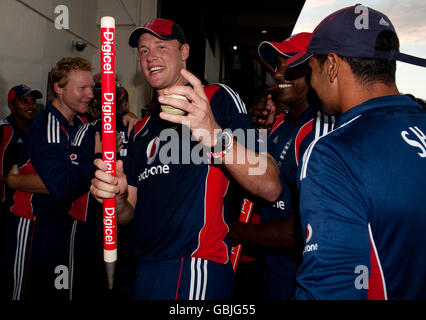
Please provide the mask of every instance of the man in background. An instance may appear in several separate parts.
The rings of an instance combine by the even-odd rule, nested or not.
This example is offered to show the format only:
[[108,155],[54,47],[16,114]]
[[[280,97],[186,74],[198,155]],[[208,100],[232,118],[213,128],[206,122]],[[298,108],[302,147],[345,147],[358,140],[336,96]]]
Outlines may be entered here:
[[334,130],[313,142],[305,153],[300,172],[300,207],[302,231],[306,237],[302,264],[297,273],[298,288],[296,292],[296,299],[426,299],[426,258],[423,245],[426,241],[426,207],[424,201],[426,186],[426,115],[419,104],[406,95],[401,95],[395,83],[396,60],[426,67],[426,60],[400,53],[398,36],[387,15],[366,6],[356,5],[336,11],[324,19],[316,28],[306,51],[289,59],[289,66],[294,67],[307,59],[312,70],[311,84],[321,100],[323,110],[328,114],[338,116]]

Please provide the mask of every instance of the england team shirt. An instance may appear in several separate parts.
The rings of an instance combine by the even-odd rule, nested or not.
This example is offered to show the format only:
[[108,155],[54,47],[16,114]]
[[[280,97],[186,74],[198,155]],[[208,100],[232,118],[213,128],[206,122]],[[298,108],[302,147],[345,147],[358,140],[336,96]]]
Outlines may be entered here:
[[27,155],[22,157],[19,162],[19,172],[23,174],[37,172],[50,194],[36,194],[20,191],[16,191],[14,195],[14,203],[10,210],[19,216],[31,219],[46,219],[53,220],[65,218],[68,214],[72,201],[86,193],[89,188],[94,169],[93,163],[76,158],[76,154],[73,150],[71,144],[78,129],[84,122],[79,116],[74,116],[74,125],[70,126],[67,119],[49,102],[33,121],[28,134]]
[[[188,128],[159,119],[160,106],[158,104],[152,111],[151,116],[140,121],[135,127],[129,141],[128,154],[125,170],[129,185],[137,187],[137,200],[134,219],[134,234],[137,242],[136,253],[137,258],[142,261],[157,261],[189,256],[224,263],[228,261],[230,248],[224,239],[228,232],[227,217],[227,193],[231,178],[229,173],[220,165],[208,165],[202,145],[192,139]],[[255,129],[238,95],[225,85],[210,85],[205,88],[215,119],[222,128],[228,128],[234,131],[238,129],[245,133]],[[244,145],[244,139],[234,135]]]
[[[94,153],[95,147],[95,135],[98,131],[102,137],[102,119],[99,118],[80,127],[72,143],[72,154],[83,162],[92,163],[96,157],[102,158],[102,153],[96,154]],[[70,210],[71,216],[77,220],[97,224],[102,223],[103,216],[102,213],[103,208],[102,204],[97,201],[87,189],[86,194],[74,201]],[[121,114],[116,114],[116,132],[121,136],[122,140],[121,148],[120,152],[116,154],[116,160],[124,160],[127,155],[128,135],[127,137],[128,126],[124,126],[123,122],[123,118]]]
[[[13,115],[11,115],[0,121],[0,141],[1,145],[0,150],[0,165],[1,175],[6,178],[12,166],[18,163],[19,156],[23,147],[26,133],[20,129]],[[1,183],[0,188],[0,202],[5,204],[4,209],[9,211],[10,200],[11,202],[14,190],[8,187],[6,183]]]
[[426,299],[426,257],[424,246],[426,242],[426,206],[424,200],[426,185],[426,114],[419,105],[403,94],[373,99],[355,107],[340,116],[335,130],[313,142],[306,152],[300,170],[301,205],[300,209],[303,235],[306,235],[303,261],[297,275],[298,286],[296,299]]
[[[261,222],[266,223],[287,218],[292,214],[298,214],[299,197],[297,187],[297,173],[300,160],[304,152],[312,141],[317,138],[333,129],[334,121],[334,117],[329,117],[309,106],[300,116],[295,126],[291,125],[290,114],[281,113],[274,122],[269,134],[268,141],[268,151],[274,157],[280,170],[280,178],[283,190],[278,199],[275,203],[269,203],[263,202],[263,206],[261,212]],[[281,276],[294,279],[300,259],[299,255],[277,249],[271,250],[267,249],[265,259],[268,265],[269,270]],[[302,240],[298,238],[297,241]]]

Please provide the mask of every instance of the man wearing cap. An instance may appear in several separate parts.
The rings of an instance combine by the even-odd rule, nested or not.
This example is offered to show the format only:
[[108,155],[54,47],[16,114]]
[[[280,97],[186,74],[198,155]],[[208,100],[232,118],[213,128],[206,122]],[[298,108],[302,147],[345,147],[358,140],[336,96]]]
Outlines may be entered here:
[[388,17],[382,13],[361,5],[355,5],[332,13],[316,27],[306,52],[297,55],[289,60],[289,66],[295,66],[307,58],[312,69],[311,84],[321,100],[325,111],[338,117],[333,131],[314,141],[306,151],[300,171],[300,207],[302,231],[306,235],[303,260],[297,276],[298,285],[296,299],[426,299],[426,257],[424,247],[426,240],[426,206],[424,200],[426,185],[426,115],[418,103],[399,93],[395,83],[396,60],[426,67],[426,60],[400,53],[398,37]]
[[[10,89],[8,95],[8,106],[12,113],[5,119],[0,122],[1,128],[0,132],[1,136],[1,144],[0,151],[2,168],[1,166],[1,176],[5,179],[11,167],[17,163],[19,152],[19,146],[23,145],[25,136],[33,119],[37,113],[37,109],[36,100],[42,98],[41,92],[37,90],[33,90],[25,85],[18,85]],[[6,196],[6,190],[2,188],[0,199],[3,204]]]
[[297,178],[298,167],[304,152],[312,141],[328,131],[332,130],[334,119],[323,114],[319,111],[320,105],[308,83],[310,74],[308,63],[301,64],[290,73],[286,72],[287,68],[286,61],[292,56],[305,50],[311,38],[311,33],[302,32],[294,35],[279,43],[265,41],[260,44],[258,49],[260,57],[270,64],[275,71],[273,75],[276,82],[277,100],[289,107],[287,114],[282,113],[277,116],[269,132],[268,141],[268,150],[278,163],[283,190],[277,201],[273,203],[260,202],[261,210],[261,224],[248,224],[237,222],[232,224],[230,234],[232,238],[260,245],[264,248],[265,259],[267,267],[265,299],[289,299],[293,297],[296,285],[296,271],[301,259],[302,238],[299,225]]
[[[260,141],[250,146],[249,132],[251,128],[254,139],[255,129],[246,112],[244,104],[236,93],[225,85],[211,85],[204,87],[197,78],[186,70],[186,61],[189,55],[189,46],[180,27],[172,21],[163,19],[154,19],[142,27],[135,29],[130,36],[129,45],[138,49],[142,70],[147,80],[159,95],[159,101],[148,116],[139,122],[130,138],[124,176],[121,162],[117,161],[117,178],[105,173],[106,165],[99,160],[95,162],[99,168],[91,187],[92,193],[100,200],[117,195],[119,222],[123,223],[133,219],[138,265],[135,299],[182,299],[186,300],[227,299],[232,298],[233,272],[229,259],[230,247],[225,237],[228,232],[227,218],[228,212],[228,189],[235,180],[254,194],[272,201],[277,198],[281,190],[278,168]],[[175,161],[164,161],[165,150],[179,151],[179,158]],[[246,160],[257,155],[259,162],[254,165]],[[260,162],[263,173],[255,173]],[[165,95],[178,94],[182,99]],[[233,134],[238,128],[240,133],[238,137]],[[171,135],[167,138],[163,138],[166,132]],[[236,163],[237,155],[242,163]],[[195,161],[199,155],[201,161]]]
[[[42,98],[41,92],[37,90],[33,90],[28,86],[21,84],[11,88],[8,93],[8,106],[12,113],[6,118],[0,121],[0,139],[1,143],[0,148],[1,177],[0,186],[0,229],[1,239],[0,237],[1,246],[0,250],[2,253],[1,271],[3,269],[5,260],[3,254],[3,246],[5,242],[5,233],[4,226],[8,224],[4,221],[8,218],[11,198],[13,194],[13,190],[5,182],[6,177],[13,165],[17,163],[20,150],[24,143],[25,136],[33,119],[37,113],[37,109],[36,100]],[[2,282],[2,292],[6,284]],[[4,275],[3,270],[1,274]]]

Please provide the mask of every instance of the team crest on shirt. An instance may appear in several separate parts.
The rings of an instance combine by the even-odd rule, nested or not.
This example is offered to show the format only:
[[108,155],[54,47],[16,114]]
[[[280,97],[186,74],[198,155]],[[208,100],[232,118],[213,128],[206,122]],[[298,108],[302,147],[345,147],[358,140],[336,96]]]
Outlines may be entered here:
[[147,157],[147,163],[150,164],[154,161],[159,151],[160,141],[159,137],[155,137],[149,142],[146,153]]

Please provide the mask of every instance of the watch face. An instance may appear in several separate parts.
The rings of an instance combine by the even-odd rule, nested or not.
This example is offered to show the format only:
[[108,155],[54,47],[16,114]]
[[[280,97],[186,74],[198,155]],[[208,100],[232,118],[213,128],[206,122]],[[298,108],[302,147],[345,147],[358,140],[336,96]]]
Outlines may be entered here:
[[222,137],[222,142],[223,146],[225,146],[229,145],[230,141],[230,137],[226,134],[223,134]]
[[222,140],[222,144],[224,147],[228,147],[232,142],[232,135],[229,130],[230,129],[225,129],[227,130],[222,131],[221,136]]
[[233,137],[232,132],[229,128],[224,130],[217,133],[217,140],[216,145],[212,147],[213,152],[217,152],[224,151],[225,149],[229,149],[232,146],[233,142]]

